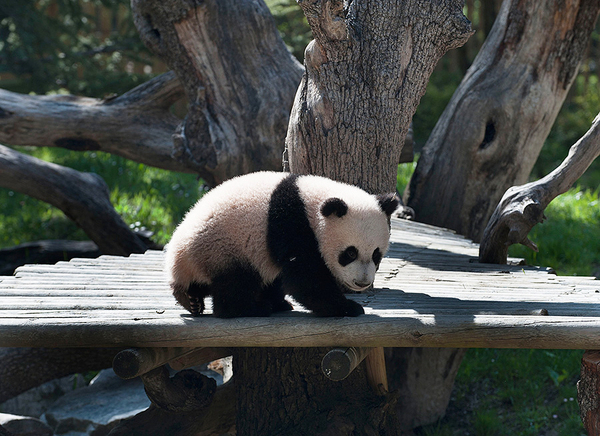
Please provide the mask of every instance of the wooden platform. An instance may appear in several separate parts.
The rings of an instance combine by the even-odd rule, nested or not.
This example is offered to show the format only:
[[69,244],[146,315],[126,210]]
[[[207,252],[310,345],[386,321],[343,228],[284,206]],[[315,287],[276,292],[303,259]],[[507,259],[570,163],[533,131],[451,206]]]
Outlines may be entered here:
[[449,231],[425,225],[394,219],[390,250],[378,273],[374,292],[349,296],[365,306],[366,314],[356,318],[316,318],[309,313],[298,311],[268,318],[217,319],[209,315],[193,318],[177,305],[171,295],[162,267],[163,253],[154,251],[125,258],[103,256],[98,259],[77,259],[52,266],[32,265],[19,268],[14,277],[0,277],[0,347],[79,346],[195,347],[206,346],[230,347],[241,346],[279,347],[296,346],[480,347],[600,349],[600,281],[586,277],[559,277],[542,268],[516,266],[484,265],[477,262],[477,245]]

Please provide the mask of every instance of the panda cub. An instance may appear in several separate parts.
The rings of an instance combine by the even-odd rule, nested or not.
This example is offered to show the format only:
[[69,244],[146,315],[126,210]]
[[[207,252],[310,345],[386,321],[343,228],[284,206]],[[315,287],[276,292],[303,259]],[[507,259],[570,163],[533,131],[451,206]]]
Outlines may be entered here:
[[268,316],[273,312],[291,310],[292,306],[283,298],[287,294],[318,316],[356,316],[365,313],[361,305],[344,297],[343,291],[365,291],[372,283],[380,262],[388,249],[390,216],[398,205],[398,198],[393,194],[373,196],[356,187],[321,177],[275,172],[257,172],[228,180],[210,191],[191,209],[175,231],[167,247],[166,262],[175,299],[196,317],[204,311],[204,297],[213,296],[213,314],[218,317]]

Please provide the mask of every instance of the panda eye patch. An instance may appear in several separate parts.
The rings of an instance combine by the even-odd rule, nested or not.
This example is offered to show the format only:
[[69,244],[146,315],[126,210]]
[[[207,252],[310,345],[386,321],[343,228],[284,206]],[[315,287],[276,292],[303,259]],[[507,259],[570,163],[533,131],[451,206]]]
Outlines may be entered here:
[[345,266],[353,262],[358,256],[358,251],[355,246],[350,246],[340,253],[338,260],[341,266]]
[[373,253],[372,258],[372,259],[375,264],[375,265],[379,265],[381,261],[382,257],[381,252],[379,248],[376,248]]

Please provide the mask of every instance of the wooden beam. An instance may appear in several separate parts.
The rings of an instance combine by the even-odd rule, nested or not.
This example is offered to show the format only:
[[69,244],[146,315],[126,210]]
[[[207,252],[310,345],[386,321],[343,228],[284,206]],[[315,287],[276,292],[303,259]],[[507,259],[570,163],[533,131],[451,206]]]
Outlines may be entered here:
[[589,436],[600,436],[600,351],[586,351],[582,359],[581,373],[581,377],[577,384],[578,396],[578,400],[580,408],[580,414],[586,430]]

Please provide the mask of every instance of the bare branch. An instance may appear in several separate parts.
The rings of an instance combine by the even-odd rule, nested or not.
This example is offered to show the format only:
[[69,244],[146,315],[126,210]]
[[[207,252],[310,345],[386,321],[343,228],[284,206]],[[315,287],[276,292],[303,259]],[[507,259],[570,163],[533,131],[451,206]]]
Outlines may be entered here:
[[141,253],[146,251],[147,247],[129,228],[114,209],[110,201],[108,188],[100,176],[92,173],[84,173],[22,154],[0,144],[0,186],[17,191],[51,204],[60,209],[80,227],[98,246],[103,253],[127,256],[132,253]]
[[184,85],[189,104],[189,110],[184,124],[176,137],[175,147],[178,158],[201,169],[200,174],[209,183],[214,184],[236,175],[262,169],[282,169],[281,159],[290,110],[303,69],[289,52],[280,37],[268,8],[263,2],[251,2],[239,0],[209,0],[200,2],[151,0],[132,0],[135,24],[144,43],[174,70]]
[[199,172],[191,164],[173,159],[173,135],[181,121],[169,112],[169,107],[184,96],[182,88],[174,73],[169,72],[155,78],[118,97],[104,100],[67,95],[35,96],[15,93],[0,89],[0,142],[11,145],[24,145],[54,147],[61,147],[78,151],[97,150],[110,153],[152,166],[169,170],[195,173]]
[[527,236],[534,226],[545,219],[544,210],[553,199],[566,192],[587,169],[592,162],[600,155],[600,113],[586,134],[576,143],[572,146],[566,159],[552,172],[540,180],[523,185],[509,188],[501,199],[484,231],[479,256],[481,262],[490,263],[506,264],[509,246],[518,242],[538,252],[537,247]]

